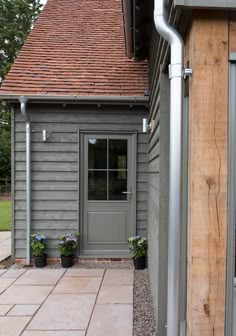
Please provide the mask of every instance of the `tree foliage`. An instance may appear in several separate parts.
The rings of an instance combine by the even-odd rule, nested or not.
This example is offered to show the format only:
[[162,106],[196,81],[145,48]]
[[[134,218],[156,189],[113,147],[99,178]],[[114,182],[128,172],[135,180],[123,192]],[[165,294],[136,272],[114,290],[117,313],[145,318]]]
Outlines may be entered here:
[[[40,4],[40,0],[0,0],[0,85],[9,71],[26,39],[34,24],[40,12],[42,5]],[[9,106],[0,105],[0,177],[6,177],[10,176],[11,167],[10,160],[11,162],[10,127],[10,110]]]
[[40,0],[0,0],[0,78],[3,80],[8,72],[17,55],[30,31],[40,12],[42,5],[40,4]]

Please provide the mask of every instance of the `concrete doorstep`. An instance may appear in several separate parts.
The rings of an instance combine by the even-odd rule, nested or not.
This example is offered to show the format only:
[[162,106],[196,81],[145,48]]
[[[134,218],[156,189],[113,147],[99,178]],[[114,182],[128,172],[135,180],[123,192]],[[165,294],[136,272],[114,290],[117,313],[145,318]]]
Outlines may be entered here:
[[18,269],[0,270],[0,336],[38,336],[42,335],[47,336],[133,336],[133,270],[128,269],[59,269]]

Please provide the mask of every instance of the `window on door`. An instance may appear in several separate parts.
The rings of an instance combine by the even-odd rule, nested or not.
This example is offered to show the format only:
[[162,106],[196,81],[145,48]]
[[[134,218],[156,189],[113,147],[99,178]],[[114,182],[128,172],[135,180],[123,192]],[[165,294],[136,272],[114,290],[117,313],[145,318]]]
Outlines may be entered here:
[[127,139],[105,139],[89,138],[88,141],[88,200],[93,201],[123,201],[127,200],[127,194],[123,193],[127,190]]

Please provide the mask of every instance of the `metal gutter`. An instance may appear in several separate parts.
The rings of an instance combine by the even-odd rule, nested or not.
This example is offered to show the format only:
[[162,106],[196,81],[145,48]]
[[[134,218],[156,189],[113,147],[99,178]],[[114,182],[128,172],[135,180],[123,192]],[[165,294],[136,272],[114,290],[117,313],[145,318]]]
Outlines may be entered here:
[[[28,101],[32,101],[30,102],[37,101],[64,101],[82,103],[92,104],[101,103],[107,104],[110,103],[114,103],[131,104],[129,103],[138,104],[147,104],[149,101],[149,97],[145,96],[90,96],[64,95],[66,96],[58,95],[24,95],[24,97],[27,97]],[[22,97],[22,95],[16,94],[1,94],[0,92],[0,100],[6,100],[19,101],[20,97]]]
[[[183,80],[185,73],[183,62],[183,54],[184,46],[183,41],[179,33],[171,27],[168,22],[167,9],[167,0],[155,0],[154,13],[154,20],[156,28],[160,35],[170,44],[171,52],[171,63],[169,66],[170,90],[170,153],[169,198],[169,226],[168,249],[168,282],[167,305],[167,336],[179,336],[180,330],[180,296],[181,292],[180,287],[181,261],[181,235],[182,227],[181,222],[182,218],[182,206],[181,202],[182,196],[182,137],[183,99]],[[185,72],[191,73],[189,70]]]
[[26,261],[27,265],[30,265],[30,246],[31,224],[31,124],[29,116],[27,112],[26,107],[28,100],[29,99],[25,96],[21,96],[19,97],[21,112],[24,117],[25,117],[26,123]]
[[174,0],[174,6],[184,8],[182,7],[193,9],[216,9],[220,10],[225,9],[225,10],[232,9],[236,9],[236,4],[235,0],[223,0],[225,1],[219,0]]

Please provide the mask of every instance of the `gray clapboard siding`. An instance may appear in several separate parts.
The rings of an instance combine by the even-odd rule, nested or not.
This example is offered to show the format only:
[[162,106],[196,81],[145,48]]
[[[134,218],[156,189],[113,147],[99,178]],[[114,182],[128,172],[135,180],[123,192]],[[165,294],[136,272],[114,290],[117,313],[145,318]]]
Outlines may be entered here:
[[[78,135],[77,132],[68,134],[66,133],[60,134],[62,133],[55,133],[57,132],[50,134],[50,138],[52,142],[57,142],[62,143],[66,142],[67,143],[76,143]],[[42,139],[42,134],[43,133],[34,131],[32,134],[31,138],[31,142],[33,143],[36,142],[40,142]],[[25,143],[25,132],[20,132],[16,133],[16,141],[19,143]]]
[[[77,185],[73,182],[69,181],[65,182],[61,181],[54,181],[49,184],[48,183],[48,182],[41,181],[40,184],[36,182],[32,182],[32,191],[64,191],[62,192],[71,191],[77,191],[78,189]],[[15,184],[15,191],[25,191],[26,189],[25,181],[17,181]],[[25,197],[25,196],[22,192],[23,197]]]
[[[79,214],[79,131],[87,130],[92,131],[133,131],[138,132],[137,137],[137,202],[136,206],[137,228],[137,234],[146,235],[147,207],[147,185],[147,135],[142,133],[142,119],[147,116],[147,109],[139,107],[130,108],[122,107],[108,107],[96,108],[71,105],[66,107],[50,105],[28,105],[28,110],[30,114],[32,127],[32,227],[35,232],[47,232],[49,237],[54,238],[50,242],[48,250],[49,257],[59,257],[58,251],[55,246],[56,238],[67,231],[80,231]],[[15,258],[25,258],[25,221],[26,217],[25,188],[25,122],[17,107],[15,107],[15,147],[14,154],[15,176],[15,249],[14,254]],[[42,143],[42,129],[47,129],[50,135],[48,142]]]
[[142,173],[143,171],[143,173],[147,172],[147,161],[146,163],[142,162],[139,162],[139,164],[137,168],[137,173]]
[[[36,231],[42,230],[40,231],[51,230],[57,230],[58,228],[65,227],[68,229],[66,230],[73,230],[74,228],[77,224],[77,220],[73,221],[73,220],[68,221],[62,220],[50,220],[50,222],[47,221],[49,220],[41,220],[43,219],[37,220],[35,219],[31,228]],[[25,228],[25,221],[23,220],[17,219],[19,220],[15,220],[15,224],[19,230],[24,230]]]
[[[66,112],[61,109],[57,109],[54,113],[49,112],[52,110],[43,111],[35,109],[34,114],[35,112],[35,116],[32,121],[40,124],[43,123],[43,124],[47,123],[51,124],[64,123],[62,124],[68,126],[72,123],[74,123],[78,116],[78,111],[80,116],[79,119],[81,124],[91,125],[93,124],[97,125],[98,121],[102,124],[120,124],[122,125],[127,123],[131,125],[135,123],[139,124],[141,114],[137,112],[135,116],[132,112],[126,110],[125,115],[121,110],[119,115],[116,111],[116,113],[110,113],[110,111],[106,113],[102,112],[96,113],[96,111],[89,112],[85,110],[83,111],[80,109],[73,113],[73,111],[68,112],[68,107]],[[16,117],[16,122],[19,122],[19,126],[20,125],[24,124],[24,119],[23,121],[21,114]]]
[[[51,191],[45,190],[47,191],[32,191],[32,194],[31,194],[33,202],[35,200],[39,201],[39,200],[43,201],[54,200],[61,200],[61,197],[60,192],[55,191]],[[70,201],[77,200],[78,198],[78,196],[77,191],[63,191],[63,195],[65,199],[65,200]],[[23,193],[20,191],[16,191],[15,194],[15,199],[16,201],[25,199],[25,193]]]
[[[67,171],[65,172],[54,172],[56,173],[49,171],[51,172],[32,172],[32,181],[72,181],[77,182],[78,180],[77,172],[72,172],[68,173]],[[25,181],[25,172],[20,171],[16,171],[15,176],[17,181]]]
[[[32,152],[32,162],[42,162],[46,161],[63,162],[78,162],[78,153],[75,153],[71,152],[69,158],[68,156],[68,152],[62,153],[64,152],[39,152],[41,153],[36,152]],[[16,162],[25,162],[26,157],[25,152],[16,152],[15,157]]]
[[[47,142],[48,143],[37,142],[39,143],[33,142],[31,146],[33,152],[45,152],[45,147],[47,147],[46,149],[48,153],[53,152],[53,153],[62,152],[66,153],[68,152],[72,152],[77,153],[77,142],[75,143],[61,143],[63,142],[58,143],[54,142],[55,143]],[[16,141],[16,145],[15,150],[18,152],[25,152],[25,143],[21,142],[17,143]]]
[[[78,207],[78,201],[64,200],[43,200],[45,201],[39,200],[32,200],[32,204],[31,205],[32,211],[59,211],[57,210],[72,211],[70,210],[76,211]],[[15,203],[15,210],[26,210],[26,201],[20,201],[16,200]]]
[[[76,220],[78,225],[78,211],[66,210],[59,210],[55,211],[47,210],[49,211],[44,210],[42,211],[36,210],[38,211],[32,211],[32,221],[37,220],[49,220],[47,221],[54,220]],[[25,210],[15,210],[15,219],[26,219],[26,215]],[[77,226],[73,229],[78,230],[78,226]],[[68,227],[64,228],[67,229],[67,228]]]
[[[36,162],[32,162],[31,168],[32,172],[77,172],[78,170],[78,163],[70,162],[65,164],[65,162],[57,162],[57,163],[56,167],[54,162],[40,162],[42,163]],[[25,171],[26,164],[24,163],[26,162],[17,162],[15,168],[16,171]]]

